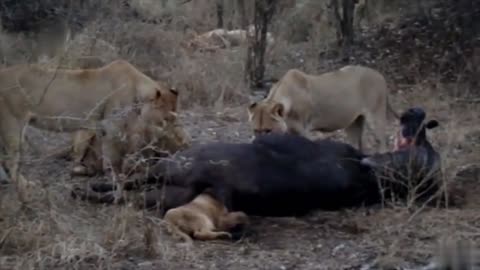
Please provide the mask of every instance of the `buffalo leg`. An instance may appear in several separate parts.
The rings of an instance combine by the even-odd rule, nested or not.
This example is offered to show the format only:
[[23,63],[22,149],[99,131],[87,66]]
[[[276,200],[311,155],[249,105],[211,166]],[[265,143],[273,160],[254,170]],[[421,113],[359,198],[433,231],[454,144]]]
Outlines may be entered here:
[[[71,192],[71,196],[74,198],[80,198],[81,200],[88,201],[94,203],[99,203],[112,204],[114,203],[116,198],[114,193],[112,192],[96,192],[92,190],[88,190],[77,187],[78,188],[74,188]],[[120,203],[124,203],[124,199],[122,198],[117,202]]]
[[193,189],[185,187],[167,185],[160,189],[155,189],[145,192],[144,197],[144,207],[151,210],[156,209],[159,213],[161,217],[170,209],[178,207],[183,205],[191,201],[197,195]]

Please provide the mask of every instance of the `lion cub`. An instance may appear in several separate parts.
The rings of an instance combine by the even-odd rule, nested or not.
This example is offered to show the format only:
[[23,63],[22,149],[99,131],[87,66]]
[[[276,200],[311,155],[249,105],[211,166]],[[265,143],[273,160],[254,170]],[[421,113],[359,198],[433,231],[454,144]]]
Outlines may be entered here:
[[182,239],[189,244],[193,243],[192,237],[199,240],[232,239],[232,235],[229,231],[237,226],[249,224],[249,220],[246,214],[242,212],[228,212],[227,208],[207,193],[202,193],[187,204],[168,210],[165,215],[163,220],[167,222],[167,230],[178,239]]

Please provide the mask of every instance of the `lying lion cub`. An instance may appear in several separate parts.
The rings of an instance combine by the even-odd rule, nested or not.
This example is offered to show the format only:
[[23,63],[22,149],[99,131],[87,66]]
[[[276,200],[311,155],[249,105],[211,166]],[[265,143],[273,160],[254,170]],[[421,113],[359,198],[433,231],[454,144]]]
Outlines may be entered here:
[[165,215],[163,220],[167,222],[167,228],[170,233],[191,244],[193,238],[200,240],[231,239],[232,235],[228,231],[239,225],[245,225],[250,222],[246,214],[242,212],[232,212],[228,213],[226,207],[207,193],[202,193],[189,203],[179,207],[168,210]]
[[315,139],[314,132],[333,132],[344,128],[350,142],[357,145],[359,149],[363,151],[362,140],[363,131],[366,123],[371,127],[380,143],[380,151],[386,151],[386,137],[387,111],[398,118],[398,116],[392,109],[388,101],[388,90],[385,78],[377,71],[367,67],[359,66],[346,66],[338,70],[318,75],[311,75],[295,69],[290,70],[271,88],[267,97],[262,101],[253,103],[248,107],[249,120],[253,128],[255,135],[262,133],[275,132],[290,132],[302,135],[311,139]]

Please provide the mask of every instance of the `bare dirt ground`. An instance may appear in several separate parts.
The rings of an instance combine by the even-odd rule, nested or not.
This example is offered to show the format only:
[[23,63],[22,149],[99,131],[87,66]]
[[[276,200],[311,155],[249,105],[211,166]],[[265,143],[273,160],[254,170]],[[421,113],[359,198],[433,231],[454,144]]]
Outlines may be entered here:
[[[252,234],[236,242],[219,241],[206,243],[197,241],[192,248],[181,246],[166,233],[160,219],[153,213],[140,210],[127,206],[105,206],[76,201],[70,197],[69,188],[72,184],[92,180],[88,178],[70,178],[69,173],[70,163],[66,161],[45,157],[50,150],[66,144],[68,136],[61,134],[50,134],[31,128],[29,134],[35,144],[41,148],[41,154],[28,150],[25,156],[26,162],[22,169],[28,177],[42,184],[26,192],[29,203],[22,205],[17,201],[12,187],[0,191],[2,195],[0,226],[2,234],[0,238],[0,269],[388,269],[392,267],[410,267],[427,264],[435,250],[436,244],[445,237],[458,237],[477,241],[480,237],[480,218],[479,201],[475,196],[479,179],[479,171],[469,173],[461,186],[469,191],[464,197],[468,204],[450,209],[394,206],[352,209],[336,212],[319,211],[303,218],[253,218]],[[475,116],[475,107],[466,107],[460,103],[451,103],[425,93],[423,97],[413,95],[415,88],[397,94],[392,98],[395,108],[404,108],[411,105],[425,106],[430,117],[441,121],[442,127],[430,132],[430,137],[445,159],[445,180],[451,180],[461,165],[479,163],[479,124]],[[182,112],[182,121],[195,142],[224,141],[236,142],[247,141],[252,134],[247,123],[245,106],[218,111],[193,108]],[[393,134],[396,125],[392,124],[389,133]],[[343,139],[343,133],[339,132],[336,137]]]

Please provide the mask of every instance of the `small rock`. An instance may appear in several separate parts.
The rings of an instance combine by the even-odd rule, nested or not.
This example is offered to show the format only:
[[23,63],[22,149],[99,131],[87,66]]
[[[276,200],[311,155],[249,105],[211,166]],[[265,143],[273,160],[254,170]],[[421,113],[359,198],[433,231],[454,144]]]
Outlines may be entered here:
[[332,256],[336,256],[336,255],[340,250],[345,248],[345,245],[343,244],[341,244],[337,246],[333,249],[332,254]]
[[480,165],[478,164],[470,164],[461,167],[456,174],[455,178],[458,179],[463,179],[469,181],[478,181],[480,178]]
[[153,262],[145,261],[147,262],[143,262],[136,264],[140,267],[150,267],[154,265]]

